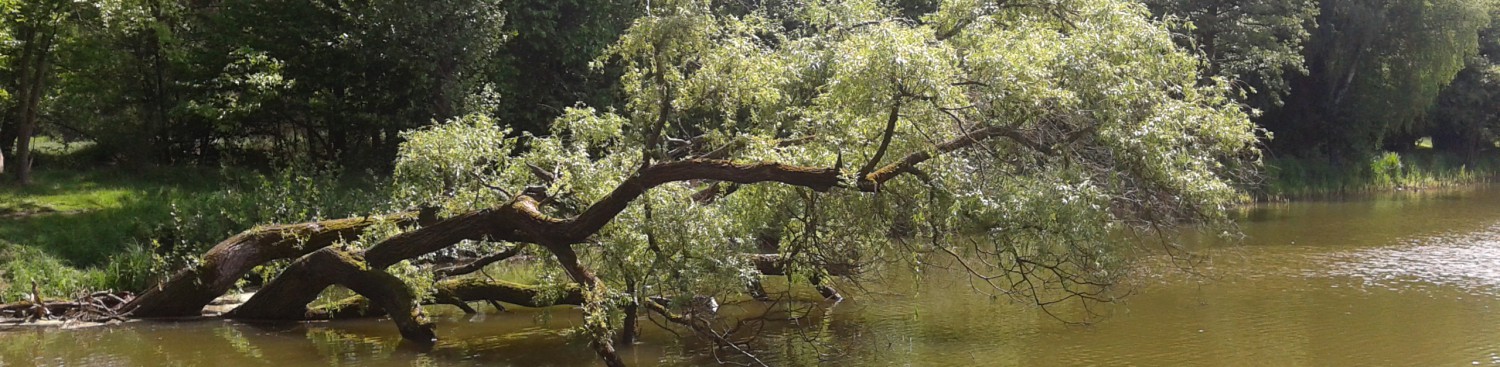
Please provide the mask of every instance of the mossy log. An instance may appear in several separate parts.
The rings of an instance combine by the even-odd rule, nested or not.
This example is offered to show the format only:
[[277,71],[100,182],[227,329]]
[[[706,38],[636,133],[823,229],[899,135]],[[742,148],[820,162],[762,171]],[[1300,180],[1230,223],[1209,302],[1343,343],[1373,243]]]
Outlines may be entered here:
[[[381,270],[400,261],[442,249],[465,240],[489,239],[494,240],[515,240],[517,235],[495,224],[497,211],[481,210],[444,219],[418,229],[400,234],[379,242],[356,256],[362,269]],[[282,278],[317,277],[318,273],[284,271],[267,284],[240,309],[255,304],[279,304],[287,300],[260,300],[266,298],[285,298],[289,300],[301,300],[312,301],[330,284],[316,279],[282,280]],[[316,252],[298,259],[294,263],[315,269],[321,261]],[[302,315],[295,313],[286,313],[276,316],[281,319],[301,319]],[[310,284],[324,284],[318,287],[306,287]],[[334,267],[339,264],[327,264]]]
[[233,287],[235,283],[255,267],[271,261],[301,257],[345,239],[354,239],[367,228],[378,223],[389,222],[404,225],[415,223],[419,215],[415,211],[390,215],[341,219],[286,225],[260,227],[243,232],[217,244],[202,256],[202,260],[195,266],[183,269],[161,284],[148,290],[120,309],[134,317],[173,317],[198,316],[204,307]]

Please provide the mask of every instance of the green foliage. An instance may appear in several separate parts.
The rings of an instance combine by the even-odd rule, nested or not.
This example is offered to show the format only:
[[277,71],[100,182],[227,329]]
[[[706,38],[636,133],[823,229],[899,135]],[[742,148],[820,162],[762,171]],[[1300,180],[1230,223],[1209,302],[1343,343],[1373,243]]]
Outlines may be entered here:
[[1376,185],[1387,186],[1392,186],[1397,182],[1397,178],[1403,176],[1403,166],[1399,154],[1391,152],[1387,152],[1376,157],[1370,164],[1370,168]]
[[31,282],[35,282],[44,299],[69,298],[79,293],[108,288],[111,284],[108,280],[111,274],[101,269],[79,270],[37,248],[16,245],[0,240],[0,304],[25,299],[31,294]]
[[[231,1],[210,3],[113,0],[67,2],[66,12],[22,11],[11,17],[6,31],[36,28],[27,13],[55,14],[56,51],[45,58],[58,71],[55,79],[41,80],[48,89],[39,109],[48,135],[96,141],[117,160],[156,162],[215,162],[221,160],[264,167],[271,161],[301,156],[358,167],[389,164],[399,131],[465,113],[472,103],[467,97],[482,90],[493,58],[504,38],[500,2],[490,0],[341,2],[331,3]],[[7,90],[38,83],[18,77],[6,78]],[[0,42],[1,55],[22,54],[19,47]],[[14,139],[14,126],[3,126],[0,131]]]
[[1491,180],[1500,169],[1500,158],[1488,157],[1481,159],[1470,159],[1442,151],[1426,150],[1406,153],[1385,152],[1371,159],[1368,164],[1354,167],[1332,164],[1328,158],[1282,158],[1271,160],[1266,163],[1265,183],[1258,194],[1260,200],[1279,200],[1322,197],[1383,191],[1439,188],[1482,183]]
[[[215,48],[234,50],[251,50],[251,56],[260,53],[274,64],[279,79],[290,82],[270,98],[276,105],[262,106],[249,118],[227,128],[229,132],[249,132],[268,139],[289,139],[308,150],[304,153],[326,158],[345,157],[344,163],[376,164],[360,160],[389,158],[394,150],[397,132],[462,114],[465,97],[479,90],[489,59],[503,40],[503,13],[498,1],[487,0],[421,1],[392,0],[364,2],[321,3],[292,2],[272,4],[256,1],[232,1],[222,4],[212,24],[220,30]],[[285,128],[273,131],[252,131],[253,126],[269,123],[285,124]],[[234,83],[230,93],[255,83]]]
[[1289,73],[1307,74],[1303,58],[1304,45],[1311,35],[1319,10],[1317,0],[1264,0],[1246,1],[1224,0],[1144,0],[1154,14],[1185,22],[1179,27],[1192,37],[1182,39],[1187,46],[1200,51],[1208,62],[1206,75],[1222,76],[1235,81],[1235,86],[1239,91],[1250,95],[1249,101],[1256,108],[1262,109],[1278,107],[1291,88],[1286,78]]
[[1488,0],[1323,0],[1318,20],[1319,26],[1308,45],[1306,57],[1311,75],[1296,78],[1289,106],[1279,117],[1266,120],[1267,126],[1278,135],[1275,144],[1286,152],[1311,153],[1362,160],[1390,140],[1389,146],[1404,146],[1419,136],[1413,133],[1426,128],[1424,116],[1443,88],[1449,84],[1478,48],[1478,31],[1490,23],[1488,12],[1492,5]]
[[[566,219],[605,197],[648,160],[661,162],[709,152],[738,162],[763,161],[820,167],[882,166],[984,126],[1014,128],[1018,136],[999,138],[922,163],[925,182],[909,176],[886,182],[876,195],[845,189],[821,192],[775,184],[745,185],[709,204],[688,199],[710,182],[662,185],[635,201],[593,238],[598,245],[579,247],[602,279],[670,297],[738,292],[751,266],[742,259],[767,232],[782,240],[776,250],[794,260],[794,274],[817,275],[820,263],[859,263],[879,267],[908,258],[953,255],[991,265],[976,272],[1004,272],[1021,264],[1054,264],[1067,276],[1048,278],[1055,285],[1087,288],[1114,279],[1121,254],[1133,250],[1108,235],[1115,230],[1190,222],[1224,223],[1224,210],[1240,198],[1231,181],[1256,160],[1255,130],[1221,78],[1200,79],[1201,60],[1175,46],[1170,33],[1138,4],[1115,1],[1052,1],[1004,9],[966,0],[946,2],[913,20],[895,16],[915,11],[872,1],[730,6],[702,1],[658,1],[597,61],[622,65],[623,108],[570,108],[553,123],[552,134],[511,140],[493,122],[467,117],[408,133],[397,162],[398,187],[410,207],[438,202],[451,210],[504,200],[525,186],[544,182],[553,200],[542,210]],[[998,289],[1041,302],[1043,290]],[[910,241],[888,237],[897,222],[909,227]],[[547,183],[531,171],[533,166],[555,179]]]
[[469,115],[451,122],[402,134],[406,141],[402,144],[394,173],[394,196],[399,202],[410,203],[411,207],[438,206],[453,214],[492,206],[508,198],[491,188],[497,175],[512,167],[506,158],[516,147],[516,139],[508,137],[510,131],[496,124],[491,118],[481,115]]
[[376,183],[340,178],[335,172],[306,169],[289,169],[270,175],[232,171],[219,172],[181,169],[169,171],[43,171],[37,178],[37,184],[23,190],[0,192],[0,242],[6,243],[13,256],[24,259],[14,264],[18,268],[0,276],[0,283],[30,285],[24,275],[59,269],[47,282],[38,282],[55,297],[68,296],[73,292],[91,289],[143,289],[191,262],[215,243],[259,224],[301,222],[325,218],[343,218],[380,208],[385,200],[380,190],[360,190]]
[[497,119],[519,131],[544,134],[553,120],[565,109],[579,103],[595,106],[612,106],[618,97],[618,68],[591,68],[590,63],[624,31],[640,14],[640,8],[633,2],[604,0],[518,0],[502,2],[505,21],[502,27],[507,40],[493,56],[492,66],[485,77],[499,97],[491,110],[471,109],[467,112],[492,113]]
[[[1500,104],[1500,24],[1492,22],[1490,26],[1480,32],[1478,54],[1468,59],[1466,68],[1460,72],[1449,87],[1444,89],[1429,115],[1431,126],[1425,130],[1433,137],[1435,148],[1471,156],[1491,149],[1500,137]],[[1492,19],[1500,10],[1500,5],[1489,9]]]

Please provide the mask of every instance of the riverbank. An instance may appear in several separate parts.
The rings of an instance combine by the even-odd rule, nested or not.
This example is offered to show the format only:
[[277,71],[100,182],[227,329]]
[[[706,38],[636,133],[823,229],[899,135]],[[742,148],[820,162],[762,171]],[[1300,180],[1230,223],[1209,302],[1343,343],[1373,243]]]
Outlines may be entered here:
[[354,179],[324,171],[301,169],[269,174],[239,169],[210,169],[175,167],[73,167],[38,170],[34,185],[26,187],[0,186],[0,303],[21,299],[29,293],[32,279],[45,297],[70,298],[82,292],[110,289],[139,290],[150,286],[218,242],[244,230],[264,223],[299,222],[317,218],[342,217],[370,211],[381,203],[379,184],[366,179]]
[[1290,201],[1334,197],[1355,194],[1389,191],[1422,190],[1482,184],[1494,181],[1500,173],[1500,155],[1482,155],[1471,160],[1427,148],[1405,153],[1386,152],[1366,161],[1351,161],[1339,162],[1325,158],[1308,158],[1286,157],[1266,159],[1261,184],[1252,191],[1255,201]]
[[[88,290],[142,290],[202,253],[212,245],[243,230],[265,223],[288,223],[356,215],[380,207],[382,193],[378,182],[367,179],[352,179],[325,170],[291,169],[269,174],[240,169],[212,169],[173,167],[95,167],[77,163],[77,154],[58,149],[58,154],[42,156],[55,164],[37,172],[36,185],[24,188],[0,186],[0,304],[27,296],[31,280],[36,280],[43,295],[66,298]],[[1334,165],[1326,159],[1267,159],[1261,187],[1252,194],[1256,201],[1290,201],[1400,190],[1423,190],[1489,183],[1500,169],[1500,159],[1485,159],[1473,167],[1452,156],[1427,150],[1404,154],[1390,153],[1360,164]]]
[[[1384,195],[1368,200],[1296,202],[1266,207],[1263,214],[1243,221],[1244,242],[1234,247],[1186,244],[1203,250],[1215,260],[1196,269],[1202,274],[1168,271],[1138,278],[1127,301],[1088,309],[1062,304],[1052,310],[1065,317],[1080,317],[1087,311],[1100,315],[1088,326],[1068,325],[1032,306],[971,291],[971,278],[960,270],[926,269],[919,276],[902,268],[861,285],[872,290],[836,303],[796,304],[724,303],[719,311],[727,317],[764,319],[751,325],[764,336],[744,346],[770,365],[873,365],[948,366],[957,364],[1036,366],[1118,365],[1230,366],[1252,361],[1265,365],[1306,366],[1379,365],[1467,365],[1492,363],[1493,337],[1500,334],[1500,273],[1490,271],[1500,255],[1500,187],[1457,191],[1440,200],[1409,200],[1406,195]],[[581,311],[513,307],[502,313],[477,303],[478,315],[468,315],[448,306],[428,309],[442,336],[430,350],[407,349],[388,320],[366,319],[274,325],[233,322],[135,322],[115,327],[17,333],[0,336],[17,342],[0,344],[0,360],[21,364],[257,366],[272,360],[283,365],[325,365],[331,363],[380,366],[440,365],[449,366],[523,365],[598,366],[586,338],[573,331],[584,322]],[[641,342],[620,350],[631,366],[694,366],[719,364],[703,343],[652,327],[643,327]]]

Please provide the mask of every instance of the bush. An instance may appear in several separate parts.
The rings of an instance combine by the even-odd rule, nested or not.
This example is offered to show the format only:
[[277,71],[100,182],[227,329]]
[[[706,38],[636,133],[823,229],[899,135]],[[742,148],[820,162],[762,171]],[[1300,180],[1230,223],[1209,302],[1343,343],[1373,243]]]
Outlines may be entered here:
[[1370,163],[1370,168],[1374,182],[1377,187],[1392,187],[1398,185],[1403,178],[1401,156],[1393,152],[1388,152],[1375,156],[1377,157]]

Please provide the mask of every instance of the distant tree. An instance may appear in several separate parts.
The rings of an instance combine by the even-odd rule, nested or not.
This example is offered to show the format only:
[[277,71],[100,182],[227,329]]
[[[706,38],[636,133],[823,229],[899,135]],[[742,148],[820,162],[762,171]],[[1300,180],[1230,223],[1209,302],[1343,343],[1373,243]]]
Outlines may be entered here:
[[479,94],[504,36],[499,0],[413,1],[387,0],[344,2],[267,1],[226,0],[206,3],[154,0],[74,1],[73,35],[56,43],[56,95],[41,104],[53,133],[98,141],[101,149],[121,158],[157,162],[211,162],[221,160],[305,159],[354,165],[387,165],[399,141],[398,132],[463,114],[485,103],[469,97]]
[[[1429,115],[1430,124],[1418,134],[1431,136],[1435,148],[1460,153],[1472,159],[1478,151],[1494,148],[1495,141],[1500,138],[1500,24],[1493,22],[1481,32],[1479,40],[1479,52],[1468,59],[1467,65],[1449,86],[1443,90]],[[1492,7],[1490,13],[1493,19],[1500,7]]]
[[5,123],[0,125],[0,150],[12,151],[15,178],[23,185],[30,183],[32,172],[32,138],[37,133],[41,104],[55,75],[53,68],[57,43],[71,32],[73,25],[70,21],[77,4],[63,0],[35,0],[37,1],[7,2],[0,9],[4,11],[0,16],[0,25],[14,41],[3,45],[0,54],[16,55],[4,58],[8,65],[3,70],[8,74],[4,81],[6,90],[13,90],[14,97],[6,112],[8,117]]
[[1439,92],[1452,80],[1478,48],[1478,31],[1489,23],[1488,0],[1321,0],[1317,30],[1306,48],[1309,75],[1292,77],[1291,92],[1286,109],[1262,122],[1277,136],[1272,146],[1285,152],[1311,153],[1333,157],[1361,157],[1385,145],[1389,136],[1396,145],[1406,146],[1413,141],[1413,131],[1420,130],[1424,115],[1435,102]]
[[[14,145],[14,133],[10,130],[14,129],[14,117],[7,114],[11,100],[10,90],[14,85],[0,81],[0,178],[4,173],[4,157]],[[11,64],[9,52],[0,52],[0,78],[10,79],[8,71]],[[0,16],[7,16],[14,11],[17,5],[17,0],[0,0]],[[12,36],[10,27],[0,27],[0,45],[9,44],[15,42]]]
[[494,97],[491,114],[500,121],[521,131],[543,134],[547,132],[552,120],[577,103],[604,108],[618,105],[619,100],[618,67],[592,67],[594,59],[619,37],[642,12],[636,1],[600,0],[517,0],[503,2],[505,43],[493,54],[490,71],[483,77]]
[[228,113],[232,118],[220,121],[218,129],[241,143],[273,145],[325,161],[369,165],[370,160],[393,156],[400,131],[465,114],[466,98],[480,90],[483,73],[505,36],[501,28],[503,13],[498,0],[455,0],[435,1],[383,0],[342,2],[272,1],[227,0],[218,4],[212,19],[211,50],[230,57],[222,74],[214,79],[212,97],[200,102],[200,113],[212,124],[216,113]]
[[1206,61],[1204,77],[1223,77],[1230,80],[1237,91],[1245,94],[1248,105],[1261,110],[1278,107],[1291,89],[1286,79],[1289,75],[1308,73],[1303,59],[1304,45],[1311,36],[1310,30],[1316,27],[1317,0],[1144,0],[1155,15],[1176,22],[1178,29],[1187,34],[1178,42],[1202,53]]

